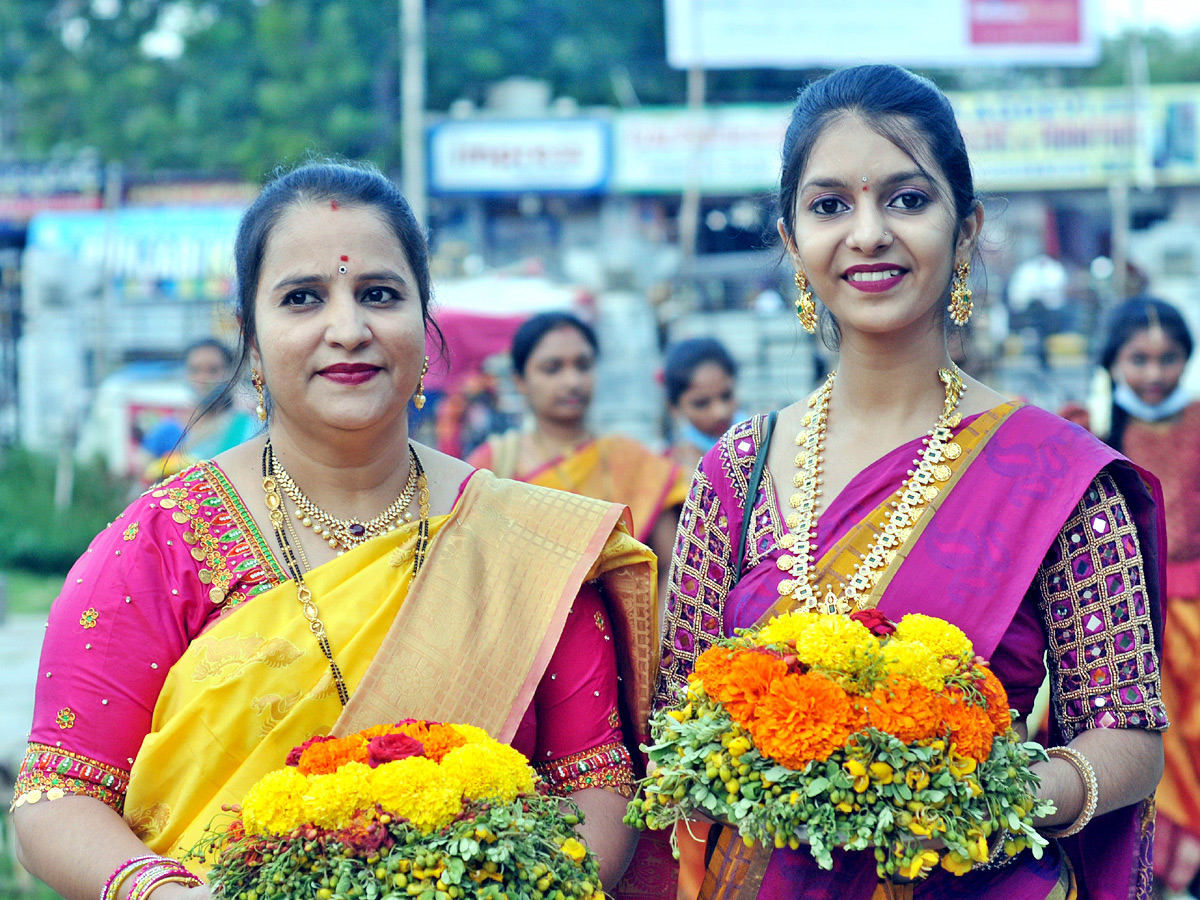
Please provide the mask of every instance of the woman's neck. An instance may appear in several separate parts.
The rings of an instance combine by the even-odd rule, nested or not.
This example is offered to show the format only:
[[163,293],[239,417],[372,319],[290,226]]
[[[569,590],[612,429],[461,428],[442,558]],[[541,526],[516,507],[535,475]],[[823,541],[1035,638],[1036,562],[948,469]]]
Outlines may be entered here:
[[591,435],[583,419],[570,422],[560,422],[544,419],[537,419],[532,433],[534,441],[542,452],[561,455],[574,449],[588,440]]
[[402,493],[409,474],[408,433],[406,420],[401,419],[397,426],[382,434],[363,435],[355,433],[315,434],[284,421],[274,420],[268,429],[275,457],[311,501],[334,517],[368,519],[378,514]]
[[879,422],[904,421],[915,417],[925,420],[932,409],[935,417],[943,405],[944,387],[938,377],[938,369],[952,365],[942,333],[939,329],[917,339],[891,340],[852,338],[842,341],[837,368],[838,372],[831,401],[836,408],[865,421]]

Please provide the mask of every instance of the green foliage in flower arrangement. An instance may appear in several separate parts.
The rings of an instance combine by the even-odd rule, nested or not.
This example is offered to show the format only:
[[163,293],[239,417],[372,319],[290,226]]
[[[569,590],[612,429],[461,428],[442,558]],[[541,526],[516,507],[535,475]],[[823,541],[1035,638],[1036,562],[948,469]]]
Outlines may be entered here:
[[411,900],[581,900],[601,896],[598,862],[574,834],[582,815],[572,802],[528,794],[508,803],[475,802],[467,805],[458,818],[446,827],[426,835],[405,819],[387,815],[379,808],[370,816],[359,815],[351,826],[337,831],[304,825],[285,836],[266,837],[247,834],[239,817],[226,828],[210,828],[190,857],[215,861],[208,875],[214,898],[226,900],[263,900],[274,897],[311,897],[320,900]]

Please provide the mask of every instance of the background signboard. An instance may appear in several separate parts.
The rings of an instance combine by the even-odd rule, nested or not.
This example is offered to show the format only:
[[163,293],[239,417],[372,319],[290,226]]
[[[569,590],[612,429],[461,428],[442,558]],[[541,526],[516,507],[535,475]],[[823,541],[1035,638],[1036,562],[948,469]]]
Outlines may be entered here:
[[533,192],[600,192],[607,186],[611,159],[608,122],[600,119],[572,118],[519,121],[481,120],[441,122],[429,128],[429,184],[431,193],[507,194]]
[[695,113],[685,108],[623,111],[614,116],[614,148],[613,189],[630,193],[682,191],[692,175],[705,193],[735,193],[767,189],[778,181],[781,146],[791,106],[771,106],[710,107]]
[[893,0],[884,4],[876,0],[795,0],[786,4],[773,0],[665,0],[668,62],[676,68],[799,68],[881,62],[918,66],[1025,65],[1088,65],[1099,59],[1099,40],[1095,20],[1095,0]]

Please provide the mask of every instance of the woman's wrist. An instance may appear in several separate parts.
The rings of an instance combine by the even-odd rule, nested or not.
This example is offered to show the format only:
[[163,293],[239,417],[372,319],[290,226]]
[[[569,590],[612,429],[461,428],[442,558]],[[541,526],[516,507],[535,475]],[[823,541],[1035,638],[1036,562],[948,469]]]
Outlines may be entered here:
[[[1057,791],[1055,799],[1058,810],[1057,814],[1039,824],[1039,828],[1046,837],[1056,839],[1072,836],[1082,830],[1095,815],[1099,797],[1098,783],[1094,769],[1085,755],[1071,747],[1061,746],[1046,749],[1052,764],[1059,763],[1056,767],[1063,775],[1055,782],[1061,786],[1072,784],[1077,785],[1064,791]],[[1064,792],[1072,800],[1079,799],[1065,808],[1062,802]],[[1075,814],[1069,817],[1063,814],[1068,808]]]

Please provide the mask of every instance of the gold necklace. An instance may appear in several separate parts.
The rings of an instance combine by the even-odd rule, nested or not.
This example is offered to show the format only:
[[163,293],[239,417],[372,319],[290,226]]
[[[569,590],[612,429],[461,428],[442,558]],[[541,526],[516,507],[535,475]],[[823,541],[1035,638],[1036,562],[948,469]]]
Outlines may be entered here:
[[[276,462],[269,437],[264,446],[262,458],[262,481],[269,517],[285,564],[296,586],[297,596],[310,629],[329,664],[339,699],[343,707],[348,703],[349,693],[342,673],[334,658],[327,634],[311,592],[304,580],[304,573],[308,568],[307,558],[297,536],[295,549],[288,537],[289,528],[294,535],[294,528],[284,511],[284,504],[275,475]],[[429,494],[426,476],[418,456],[410,445],[411,461],[419,506],[418,538],[413,567],[413,578],[419,573],[427,555],[429,539]],[[297,559],[297,551],[304,564]]]
[[952,474],[944,460],[957,458],[961,451],[951,440],[953,428],[962,421],[956,409],[965,390],[960,371],[956,366],[939,369],[939,377],[945,386],[945,403],[937,422],[923,440],[924,448],[885,512],[876,537],[839,596],[830,587],[822,599],[816,583],[816,544],[823,468],[824,442],[830,398],[837,371],[831,373],[819,391],[807,401],[811,410],[803,416],[801,429],[794,440],[800,449],[795,458],[794,486],[798,489],[788,501],[793,511],[785,517],[789,531],[780,537],[779,546],[788,552],[780,556],[776,565],[791,575],[778,585],[779,595],[793,597],[805,610],[847,614],[869,597],[879,578],[930,501],[941,491],[936,482],[946,482]]
[[272,452],[272,472],[278,484],[296,507],[294,514],[301,523],[313,531],[340,554],[393,529],[402,521],[411,521],[412,514],[408,509],[417,490],[417,466],[413,461],[416,457],[414,449],[409,444],[410,470],[404,488],[398,498],[377,516],[365,521],[356,518],[340,519],[320,508],[306,496]]

